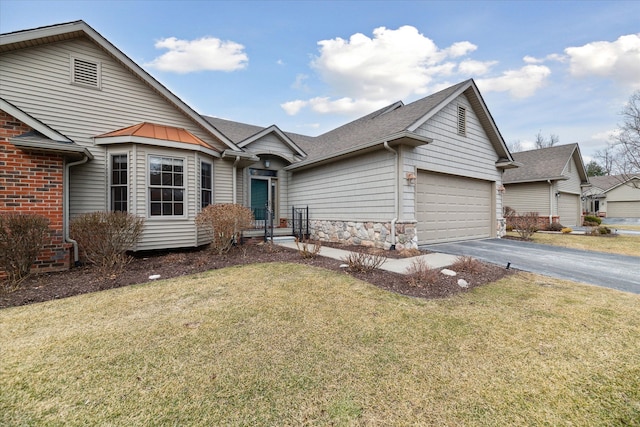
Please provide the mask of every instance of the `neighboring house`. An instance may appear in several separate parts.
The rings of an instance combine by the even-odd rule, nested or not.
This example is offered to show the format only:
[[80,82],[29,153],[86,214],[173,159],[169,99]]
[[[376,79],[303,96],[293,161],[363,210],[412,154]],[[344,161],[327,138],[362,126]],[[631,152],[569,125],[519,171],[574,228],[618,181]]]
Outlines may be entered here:
[[513,158],[521,167],[505,171],[503,178],[505,190],[503,204],[513,209],[519,214],[530,212],[539,212],[539,227],[544,228],[552,222],[558,222],[565,226],[571,226],[582,225],[582,213],[580,200],[582,189],[590,186],[578,144],[569,144],[540,149],[513,153]]
[[42,260],[42,267],[55,269],[69,263],[69,220],[84,212],[111,210],[127,211],[145,218],[144,232],[136,250],[194,247],[207,243],[206,236],[199,235],[194,218],[208,203],[241,203],[258,211],[269,206],[281,224],[291,220],[292,206],[309,208],[311,233],[319,239],[385,247],[415,247],[420,244],[499,236],[503,232],[502,205],[502,171],[516,166],[473,80],[467,80],[408,105],[398,102],[315,138],[281,131],[277,126],[260,127],[199,115],[83,21],[75,22],[0,35],[0,106],[4,125],[0,135],[0,208],[4,211],[39,211],[48,214],[55,237],[49,247],[49,264]]
[[640,175],[615,175],[611,176],[602,176],[590,177],[591,187],[585,189],[583,193],[583,208],[585,212],[603,217],[626,218],[640,218]]

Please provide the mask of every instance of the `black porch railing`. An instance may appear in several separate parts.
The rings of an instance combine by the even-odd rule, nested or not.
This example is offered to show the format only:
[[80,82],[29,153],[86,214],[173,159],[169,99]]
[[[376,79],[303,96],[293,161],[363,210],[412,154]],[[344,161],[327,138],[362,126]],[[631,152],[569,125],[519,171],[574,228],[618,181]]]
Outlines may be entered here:
[[310,235],[309,230],[309,210],[308,206],[305,208],[298,208],[292,207],[292,227],[293,235],[300,240],[308,239]]
[[[304,208],[300,208],[292,207],[291,214],[291,224],[292,234],[299,239],[302,240],[308,239],[310,235],[309,212],[308,206]],[[269,239],[273,240],[275,219],[273,210],[267,206],[263,208],[252,208],[254,219],[253,227],[257,230],[264,229],[264,240],[268,241]]]

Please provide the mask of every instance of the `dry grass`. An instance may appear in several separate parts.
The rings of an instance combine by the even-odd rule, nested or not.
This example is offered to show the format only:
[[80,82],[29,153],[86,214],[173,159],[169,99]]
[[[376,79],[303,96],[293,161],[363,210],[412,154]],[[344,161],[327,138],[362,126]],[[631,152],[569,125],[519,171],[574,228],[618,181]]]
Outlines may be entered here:
[[640,236],[627,235],[607,236],[593,236],[570,234],[572,235],[561,234],[535,233],[532,237],[534,243],[546,244],[573,248],[578,249],[621,254],[621,255],[640,256]]
[[119,289],[0,311],[1,364],[0,369],[0,425],[439,425],[443,426],[562,425],[636,425],[640,417],[640,296],[522,273],[447,300],[421,300],[390,294],[349,276],[292,264],[263,264],[215,271],[196,276]]

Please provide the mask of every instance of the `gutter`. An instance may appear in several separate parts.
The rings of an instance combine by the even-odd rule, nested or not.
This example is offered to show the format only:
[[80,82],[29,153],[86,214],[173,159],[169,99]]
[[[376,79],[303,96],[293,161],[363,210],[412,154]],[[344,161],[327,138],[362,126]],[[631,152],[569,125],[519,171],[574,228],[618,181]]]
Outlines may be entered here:
[[386,150],[394,154],[395,159],[394,168],[394,217],[391,221],[391,250],[395,250],[396,244],[396,232],[395,228],[396,222],[398,218],[399,204],[398,173],[398,168],[399,156],[398,151],[394,149],[389,146],[388,141],[384,141],[383,145]]
[[553,212],[552,214],[553,208],[553,195],[554,197],[553,190],[553,185],[551,181],[552,180],[547,180],[547,183],[550,185],[549,190],[549,201],[550,205],[549,210],[549,224],[553,223],[552,222]]
[[65,242],[73,244],[74,256],[74,264],[76,267],[79,263],[79,250],[77,241],[70,238],[69,231],[69,189],[70,185],[69,180],[71,167],[86,163],[89,159],[89,156],[85,155],[82,159],[78,161],[66,164],[64,170],[63,183],[64,181],[63,192],[64,207],[63,210],[63,233]]
[[232,192],[233,190],[232,198],[233,204],[236,204],[237,200],[236,194],[237,192],[237,166],[240,160],[240,156],[236,156],[236,157],[233,163],[232,170]]

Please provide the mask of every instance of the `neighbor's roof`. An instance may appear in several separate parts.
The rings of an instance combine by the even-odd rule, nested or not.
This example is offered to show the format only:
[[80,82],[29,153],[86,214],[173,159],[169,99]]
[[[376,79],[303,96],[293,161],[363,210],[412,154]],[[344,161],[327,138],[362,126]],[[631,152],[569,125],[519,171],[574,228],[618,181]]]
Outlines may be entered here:
[[519,168],[506,170],[503,176],[503,183],[507,184],[525,182],[534,182],[550,180],[558,180],[569,179],[562,174],[569,160],[575,156],[577,167],[583,183],[588,181],[577,143],[569,144],[521,152],[512,153],[513,159],[522,165]]
[[612,189],[633,179],[640,179],[640,175],[611,175],[607,176],[594,176],[589,178],[590,182],[592,186],[601,189],[604,193]]
[[171,104],[194,122],[215,139],[231,149],[241,151],[238,147],[199,115],[190,107],[121,51],[112,44],[84,21],[80,20],[71,22],[0,34],[0,53],[81,37],[87,37],[112,57],[164,98]]
[[123,136],[128,136],[161,140],[197,145],[216,150],[212,146],[185,129],[169,126],[145,122],[134,125],[97,136],[96,138],[105,138]]

